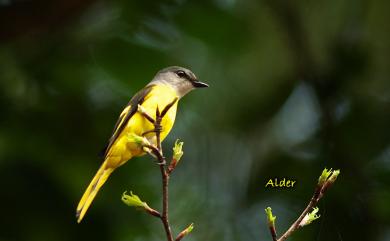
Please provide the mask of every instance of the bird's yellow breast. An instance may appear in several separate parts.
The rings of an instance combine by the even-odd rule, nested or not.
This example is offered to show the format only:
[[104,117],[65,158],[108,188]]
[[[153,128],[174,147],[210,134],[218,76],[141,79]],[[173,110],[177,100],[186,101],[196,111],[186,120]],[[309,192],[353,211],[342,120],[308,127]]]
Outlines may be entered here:
[[[134,142],[128,137],[132,135],[142,136],[143,133],[154,129],[153,124],[148,121],[143,115],[138,112],[136,112],[129,120],[122,132],[109,150],[110,159],[112,159],[113,165],[121,165],[133,156],[139,156],[145,153],[140,145]],[[156,109],[159,108],[160,112],[177,97],[176,91],[171,87],[164,85],[155,85],[145,97],[143,102],[141,105],[149,116],[155,119],[156,115]],[[169,110],[163,118],[161,123],[162,131],[160,135],[161,141],[164,140],[172,128],[175,120],[177,107],[177,101]],[[156,144],[156,140],[155,133],[150,133],[145,135],[145,136],[151,144]],[[131,107],[127,106],[123,111],[121,115],[127,113]]]
[[[169,86],[161,85],[155,85],[152,89],[148,95],[146,96],[144,101],[141,105],[151,117],[155,119],[156,115],[156,109],[158,108],[160,112],[177,97],[176,91]],[[124,132],[133,133],[137,135],[142,135],[143,132],[149,131],[154,129],[154,126],[145,118],[138,112],[130,119],[127,125]],[[169,110],[162,120],[161,126],[162,124],[161,140],[165,139],[168,134],[172,128],[175,120],[177,107],[177,101]],[[145,136],[152,141],[155,134],[151,133]],[[157,144],[154,141],[153,144]]]

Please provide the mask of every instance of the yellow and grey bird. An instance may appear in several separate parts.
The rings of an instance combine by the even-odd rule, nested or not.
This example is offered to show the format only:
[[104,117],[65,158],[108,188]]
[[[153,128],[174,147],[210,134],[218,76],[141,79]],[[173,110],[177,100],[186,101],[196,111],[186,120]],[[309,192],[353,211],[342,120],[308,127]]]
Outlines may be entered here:
[[162,130],[160,135],[162,141],[168,135],[174,123],[177,109],[177,104],[179,99],[195,88],[209,87],[206,83],[199,81],[192,71],[182,67],[172,66],[161,70],[156,74],[152,81],[132,97],[130,101],[121,114],[115,126],[111,137],[104,151],[104,161],[87,188],[82,197],[77,207],[76,216],[78,224],[82,220],[92,202],[99,190],[113,171],[117,168],[125,163],[133,157],[140,156],[146,153],[142,146],[134,137],[144,137],[151,145],[156,145],[156,137],[154,133],[149,131],[154,130],[154,126],[138,111],[139,105],[141,106],[143,111],[153,118],[156,116],[156,108],[163,109],[169,104],[174,102],[173,106],[171,107],[161,121]]

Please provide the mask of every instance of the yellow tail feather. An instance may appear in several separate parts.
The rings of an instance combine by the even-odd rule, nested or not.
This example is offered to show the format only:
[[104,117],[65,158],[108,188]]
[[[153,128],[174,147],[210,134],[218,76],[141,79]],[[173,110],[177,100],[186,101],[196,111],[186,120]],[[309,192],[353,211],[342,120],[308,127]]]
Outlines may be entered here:
[[87,211],[92,202],[99,190],[106,181],[114,169],[112,168],[106,168],[106,162],[104,162],[101,166],[86,190],[83,195],[77,207],[76,216],[78,224],[79,223],[80,223]]

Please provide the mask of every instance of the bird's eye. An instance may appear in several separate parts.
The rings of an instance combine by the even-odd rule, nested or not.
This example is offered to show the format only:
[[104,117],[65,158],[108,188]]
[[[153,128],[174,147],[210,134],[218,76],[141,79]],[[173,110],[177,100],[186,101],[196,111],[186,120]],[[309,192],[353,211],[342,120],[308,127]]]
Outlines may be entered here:
[[181,78],[186,78],[187,76],[185,72],[181,70],[180,70],[176,72],[176,75]]

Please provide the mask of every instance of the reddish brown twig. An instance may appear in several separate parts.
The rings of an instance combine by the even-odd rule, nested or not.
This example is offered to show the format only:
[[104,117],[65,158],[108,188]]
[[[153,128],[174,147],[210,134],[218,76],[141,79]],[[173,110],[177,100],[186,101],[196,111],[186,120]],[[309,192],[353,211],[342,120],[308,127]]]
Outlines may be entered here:
[[339,170],[332,171],[325,168],[320,177],[318,183],[316,187],[313,195],[308,204],[302,213],[283,235],[278,239],[276,235],[275,219],[272,215],[271,209],[267,207],[266,211],[268,219],[270,232],[272,237],[273,241],[283,241],[287,239],[290,235],[300,228],[310,223],[317,218],[319,217],[314,215],[318,210],[318,209],[314,212],[313,217],[309,218],[309,214],[317,205],[317,204],[324,194],[334,183],[338,176],[340,172]]
[[163,224],[166,234],[168,241],[174,241],[172,233],[169,222],[168,210],[169,206],[169,197],[168,193],[169,179],[169,175],[170,171],[167,171],[166,163],[166,159],[163,153],[161,143],[161,139],[160,135],[161,135],[162,128],[161,124],[162,120],[171,107],[176,103],[177,99],[176,98],[164,108],[161,113],[157,106],[156,111],[155,120],[143,110],[141,108],[140,112],[146,119],[154,125],[154,130],[150,131],[155,133],[156,139],[156,146],[150,145],[145,145],[145,147],[150,149],[152,154],[157,158],[162,178],[162,203],[163,209],[162,213],[156,213],[152,214],[152,215],[160,218]]
[[[162,127],[161,123],[164,117],[172,106],[173,106],[179,98],[175,98],[172,102],[167,105],[160,113],[158,106],[156,109],[155,118],[149,115],[143,107],[139,105],[138,108],[138,112],[144,116],[146,120],[153,124],[154,129],[143,133],[143,136],[150,133],[155,133],[156,139],[156,144],[144,144],[143,147],[149,149],[149,153],[158,160],[158,162],[162,178],[162,213],[159,212],[147,206],[146,211],[150,214],[161,219],[165,230],[168,241],[174,241],[172,233],[169,222],[168,210],[169,206],[169,199],[168,190],[170,174],[175,168],[180,158],[183,153],[181,149],[183,144],[184,143],[175,143],[174,152],[170,165],[167,166],[166,159],[163,153],[161,142],[161,137]],[[175,241],[179,241],[191,232],[193,228],[193,223],[185,229],[176,237]]]

